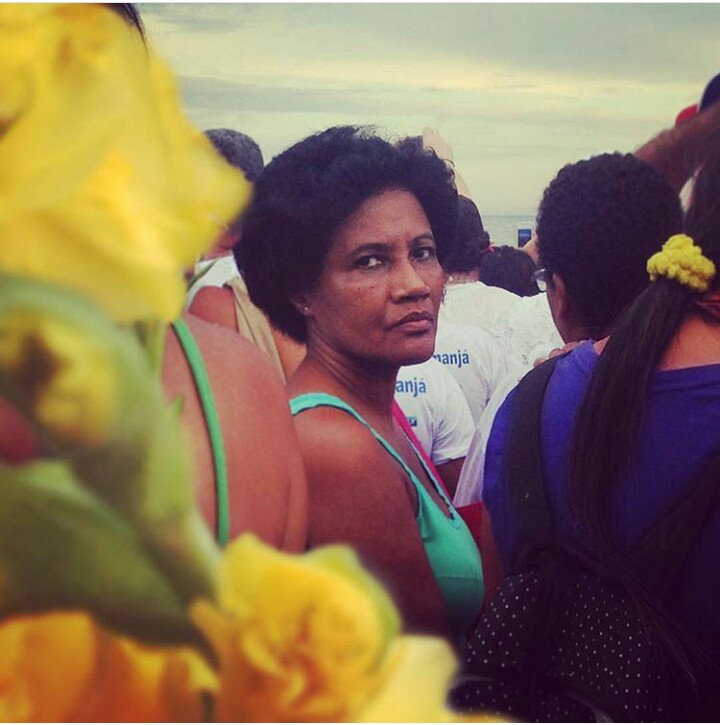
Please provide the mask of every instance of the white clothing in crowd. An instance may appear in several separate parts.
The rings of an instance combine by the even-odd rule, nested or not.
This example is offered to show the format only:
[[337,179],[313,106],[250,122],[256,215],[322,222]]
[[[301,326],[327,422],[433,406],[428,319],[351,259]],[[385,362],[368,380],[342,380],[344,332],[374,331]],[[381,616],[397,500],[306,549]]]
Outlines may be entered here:
[[397,379],[395,399],[405,414],[414,432],[435,465],[439,465],[465,457],[473,435],[474,427],[472,417],[463,393],[458,384],[439,362],[432,359],[416,365],[400,367]]
[[506,356],[497,340],[486,331],[476,326],[451,323],[440,319],[437,332],[435,352],[433,357],[445,367],[459,384],[469,405],[474,424],[477,424],[482,413],[499,383],[504,379],[508,371]]
[[528,369],[515,366],[514,371],[507,375],[497,387],[480,417],[475,430],[462,468],[453,502],[457,506],[461,506],[482,501],[482,493],[486,448],[496,413],[509,393],[513,390],[520,380],[526,373]]
[[517,365],[529,370],[537,359],[547,357],[552,350],[563,346],[563,341],[556,329],[545,292],[530,297],[518,297],[515,304],[496,317],[492,325],[488,326],[488,330],[500,343],[510,367]]
[[453,323],[466,324],[488,328],[498,316],[510,308],[520,297],[502,288],[489,286],[479,281],[453,284],[447,284],[445,291],[445,297],[440,309],[440,320]]
[[562,347],[564,343],[555,327],[545,293],[529,297],[520,298],[518,304],[499,317],[489,330],[503,346],[508,361],[509,373],[496,387],[479,420],[462,469],[453,503],[458,506],[482,501],[486,448],[496,413],[508,395],[539,358],[546,358],[553,349]]
[[208,260],[201,260],[197,262],[194,268],[194,276],[198,277],[188,291],[186,299],[186,310],[192,302],[195,296],[200,289],[207,286],[222,287],[234,277],[239,275],[238,269],[233,254],[228,254]]

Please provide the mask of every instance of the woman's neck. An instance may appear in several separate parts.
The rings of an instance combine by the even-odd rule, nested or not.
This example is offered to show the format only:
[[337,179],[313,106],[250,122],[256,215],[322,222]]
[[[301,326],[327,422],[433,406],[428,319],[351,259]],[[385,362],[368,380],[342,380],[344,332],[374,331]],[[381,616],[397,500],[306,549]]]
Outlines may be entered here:
[[371,363],[366,360],[354,359],[335,350],[309,342],[307,355],[288,383],[288,391],[291,397],[306,392],[321,391],[336,395],[350,404],[383,417],[391,417],[398,366]]
[[696,367],[720,363],[720,322],[695,310],[688,312],[663,355],[658,370],[664,370]]

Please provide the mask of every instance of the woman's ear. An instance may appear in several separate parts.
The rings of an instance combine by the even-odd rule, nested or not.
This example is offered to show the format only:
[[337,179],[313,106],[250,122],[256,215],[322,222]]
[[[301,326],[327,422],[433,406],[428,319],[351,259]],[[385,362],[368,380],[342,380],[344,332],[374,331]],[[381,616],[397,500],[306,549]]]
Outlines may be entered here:
[[300,314],[305,317],[312,317],[312,307],[310,302],[306,293],[299,293],[290,297],[290,301]]
[[558,274],[553,272],[547,288],[547,298],[555,325],[563,341],[567,343],[584,339],[584,329],[577,313],[577,309],[568,291],[564,281]]

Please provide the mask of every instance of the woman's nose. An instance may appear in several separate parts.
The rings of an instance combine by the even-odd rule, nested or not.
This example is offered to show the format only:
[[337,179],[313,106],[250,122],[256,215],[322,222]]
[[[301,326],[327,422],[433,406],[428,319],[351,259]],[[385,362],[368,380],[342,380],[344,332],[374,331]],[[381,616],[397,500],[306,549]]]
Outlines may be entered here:
[[425,279],[414,264],[409,260],[406,262],[399,264],[393,276],[393,287],[392,291],[394,299],[400,299],[410,297],[424,297],[430,294],[430,288]]

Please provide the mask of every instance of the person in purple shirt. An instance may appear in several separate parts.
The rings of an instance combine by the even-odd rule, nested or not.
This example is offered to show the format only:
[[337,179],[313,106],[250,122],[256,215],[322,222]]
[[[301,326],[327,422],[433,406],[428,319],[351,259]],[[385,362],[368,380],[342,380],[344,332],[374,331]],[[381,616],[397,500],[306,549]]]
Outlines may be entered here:
[[[720,154],[708,158],[697,179],[693,204],[684,223],[689,238],[677,236],[649,266],[653,280],[612,327],[611,334],[598,342],[586,341],[557,364],[545,395],[542,417],[542,431],[545,483],[560,539],[591,552],[596,559],[615,567],[659,518],[686,497],[708,457],[720,451],[720,298],[714,264],[720,267]],[[720,569],[720,508],[708,511],[683,572],[666,603],[672,613],[699,636],[713,654],[720,652]],[[503,450],[513,406],[512,393],[497,414],[487,450],[484,499],[490,513],[497,548],[506,566],[523,543],[514,525],[514,512],[500,479]],[[538,236],[543,258],[542,205]],[[641,570],[628,573],[642,582]]]

